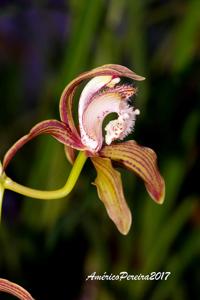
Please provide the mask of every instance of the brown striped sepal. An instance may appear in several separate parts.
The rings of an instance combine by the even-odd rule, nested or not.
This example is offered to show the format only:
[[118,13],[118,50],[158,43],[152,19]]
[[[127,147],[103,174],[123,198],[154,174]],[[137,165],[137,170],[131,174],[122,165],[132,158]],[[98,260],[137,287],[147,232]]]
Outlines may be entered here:
[[131,213],[128,207],[124,196],[122,184],[121,177],[120,173],[113,168],[112,165],[111,160],[107,158],[93,157],[91,159],[96,169],[97,173],[97,177],[94,184],[97,187],[98,195],[101,200],[104,204],[108,214],[111,219],[115,224],[120,232],[125,235],[128,233],[132,222],[132,218]]
[[29,133],[18,140],[7,152],[4,157],[3,163],[3,167],[4,171],[5,169],[18,150],[25,144],[31,140],[39,135],[43,134],[47,134],[50,135],[63,144],[76,149],[79,150],[84,150],[85,147],[81,144],[80,138],[78,138],[72,133],[70,129],[65,123],[55,120],[47,120],[39,123],[32,128]]
[[21,300],[34,300],[34,299],[25,289],[18,285],[12,282],[5,279],[0,278],[0,292],[5,292],[10,294],[16,297]]
[[161,204],[163,203],[165,195],[165,183],[158,169],[157,164],[157,157],[155,153],[152,149],[140,146],[134,141],[128,141],[123,143],[113,144],[110,146],[106,146],[100,151],[100,156],[109,158],[118,162],[141,177],[144,180],[146,188],[148,192],[151,197],[156,203]]

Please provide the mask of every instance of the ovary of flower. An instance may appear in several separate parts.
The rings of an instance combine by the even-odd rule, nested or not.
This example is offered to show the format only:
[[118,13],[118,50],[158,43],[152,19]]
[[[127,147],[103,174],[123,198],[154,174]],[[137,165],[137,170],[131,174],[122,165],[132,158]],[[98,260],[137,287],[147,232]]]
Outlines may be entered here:
[[120,139],[118,140],[122,140],[129,134],[130,134],[133,129],[135,124],[136,116],[140,114],[140,112],[137,108],[135,111],[132,107],[130,107],[125,103],[124,107],[123,108],[119,113],[119,115],[118,119],[109,122],[105,128],[106,133],[105,137],[105,141],[107,145],[109,145],[115,140]]

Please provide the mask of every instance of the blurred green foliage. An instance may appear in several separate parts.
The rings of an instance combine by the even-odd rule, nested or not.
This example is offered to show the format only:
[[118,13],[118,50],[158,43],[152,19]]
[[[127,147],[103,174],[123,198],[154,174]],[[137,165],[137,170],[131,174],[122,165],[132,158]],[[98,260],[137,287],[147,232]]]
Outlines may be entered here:
[[[138,84],[139,91],[134,104],[142,111],[132,138],[141,144],[153,148],[157,153],[160,168],[166,182],[166,199],[163,206],[158,206],[150,200],[142,184],[134,175],[121,169],[126,197],[133,214],[133,225],[128,237],[121,236],[108,218],[94,187],[90,184],[95,178],[95,172],[88,161],[73,192],[65,199],[47,202],[25,198],[10,192],[6,192],[3,208],[3,219],[0,231],[0,276],[21,284],[29,290],[36,299],[86,299],[90,300],[139,299],[165,300],[197,299],[200,292],[200,239],[199,235],[200,219],[199,191],[200,111],[199,61],[200,4],[198,0],[185,1],[127,0],[84,0],[52,1],[2,1],[0,12],[0,89],[1,97],[0,124],[1,158],[14,141],[26,133],[34,124],[43,119],[58,118],[58,109],[59,97],[66,84],[81,72],[105,63],[115,63],[125,65],[139,74],[146,77],[146,81]],[[66,160],[62,145],[47,137],[40,137],[20,151],[8,169],[8,174],[16,180],[32,187],[53,189],[63,185],[70,171],[70,166]],[[147,274],[153,272],[172,272],[167,281],[85,281],[86,276],[95,271],[99,274],[117,274],[122,271],[126,271],[130,274]]]

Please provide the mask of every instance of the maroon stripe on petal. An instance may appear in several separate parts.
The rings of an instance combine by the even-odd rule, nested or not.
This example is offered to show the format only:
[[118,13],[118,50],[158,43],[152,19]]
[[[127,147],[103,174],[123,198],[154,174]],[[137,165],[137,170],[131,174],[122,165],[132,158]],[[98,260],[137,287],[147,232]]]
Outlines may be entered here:
[[[134,148],[129,145],[126,144],[126,148],[124,148],[123,153],[123,162],[125,159],[125,154],[126,152],[127,163],[127,167],[128,169],[128,165],[133,155],[136,159],[137,156],[137,162],[143,164],[144,164],[149,168],[145,169],[149,172],[151,171],[151,173],[156,171],[155,169],[155,165],[151,163],[151,162],[148,157],[147,158],[144,154],[144,152],[138,151],[137,148]],[[121,147],[117,148],[118,144],[116,144],[115,147],[115,152],[114,154],[116,158],[120,155],[121,151]],[[112,148],[109,149],[111,150],[107,149],[107,153],[113,155],[112,152]],[[143,151],[145,151],[150,148],[141,147],[143,148]],[[156,160],[156,156],[155,152],[153,152],[155,156],[154,155],[154,160]],[[130,154],[131,152],[131,156],[130,158]],[[119,152],[116,151],[120,150],[119,151]]]
[[110,159],[106,158],[96,157],[91,158],[97,172],[97,177],[94,184],[97,188],[97,191],[100,199],[104,204],[108,214],[111,219],[115,224],[120,232],[123,234],[127,234],[129,231],[131,225],[132,219],[131,213],[127,204],[124,196],[122,182],[120,173],[113,168]]
[[157,156],[153,150],[139,145],[134,141],[129,141],[121,143],[117,144],[114,144],[110,146],[106,146],[101,150],[100,155],[103,157],[107,157],[113,160],[117,161],[130,170],[134,172],[144,180],[146,188],[149,194],[153,200],[160,204],[163,203],[165,194],[165,184],[163,179],[158,169],[157,162]]
[[13,295],[19,299],[24,300],[34,300],[34,298],[30,295],[28,291],[25,290],[25,289],[18,285],[12,282],[5,279],[0,278],[0,292],[5,292],[10,294]]
[[[132,158],[134,157],[134,161],[137,163],[142,165],[143,167],[146,166],[145,170],[149,175],[149,177],[152,173],[156,172],[156,165],[150,160],[150,156],[144,155],[144,153],[146,154],[150,152],[145,152],[150,148],[142,147],[138,148],[138,147],[137,143],[135,148],[134,146],[129,143],[129,145],[126,141],[126,147],[123,148],[123,158],[122,163],[128,168],[130,163],[131,166],[135,165],[136,169],[138,169],[137,168],[135,164],[133,164]],[[114,144],[115,150],[114,154],[112,150],[112,147],[106,149],[108,155],[112,155],[112,156],[114,160],[114,156],[117,160],[121,153],[121,144],[116,144],[115,146]],[[156,156],[155,151],[151,150],[153,161],[156,161]],[[142,148],[143,151],[141,151],[141,148]],[[138,170],[140,170],[139,167]]]

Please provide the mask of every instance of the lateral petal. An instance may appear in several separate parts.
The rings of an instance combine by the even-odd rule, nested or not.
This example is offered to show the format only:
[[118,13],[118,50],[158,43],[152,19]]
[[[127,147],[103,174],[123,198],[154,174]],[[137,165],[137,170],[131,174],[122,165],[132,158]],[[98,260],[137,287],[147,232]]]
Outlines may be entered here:
[[128,233],[131,225],[132,219],[131,213],[128,207],[124,196],[120,173],[113,168],[110,159],[97,157],[92,157],[91,159],[96,169],[97,173],[97,177],[94,184],[95,184],[97,188],[99,198],[104,204],[108,214],[111,219],[115,224],[120,232],[125,235]]
[[152,149],[140,146],[134,141],[128,141],[122,143],[114,144],[110,146],[106,146],[100,151],[100,156],[109,158],[118,162],[141,177],[144,180],[146,188],[149,194],[154,201],[160,204],[162,204],[164,200],[165,194],[165,183],[158,169],[157,164],[157,157],[155,153]]
[[63,144],[76,149],[80,150],[84,150],[84,147],[79,139],[75,136],[73,134],[67,125],[59,121],[55,120],[47,120],[39,123],[32,128],[29,133],[18,140],[7,152],[4,157],[3,163],[3,167],[4,171],[5,169],[18,150],[26,143],[39,135],[44,134],[49,134]]
[[74,96],[75,91],[79,84],[84,80],[90,79],[90,78],[98,76],[112,76],[112,78],[119,77],[126,77],[137,81],[141,81],[145,79],[144,77],[138,75],[129,69],[123,66],[114,64],[109,64],[99,67],[95,68],[87,72],[82,73],[69,83],[64,90],[61,96],[60,101],[60,116],[62,121],[68,125],[74,134],[78,136],[79,135],[75,126],[72,110],[72,104]]

